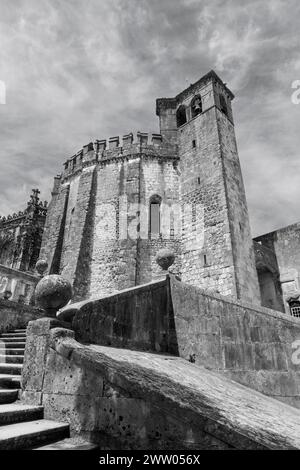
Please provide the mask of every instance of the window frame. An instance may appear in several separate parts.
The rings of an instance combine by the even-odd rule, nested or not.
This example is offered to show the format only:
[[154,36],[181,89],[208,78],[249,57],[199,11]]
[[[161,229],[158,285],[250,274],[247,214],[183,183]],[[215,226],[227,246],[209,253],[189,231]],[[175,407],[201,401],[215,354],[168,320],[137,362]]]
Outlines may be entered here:
[[289,302],[289,307],[291,316],[293,316],[295,318],[300,318],[300,301],[298,300],[294,300]]
[[[158,195],[153,195],[149,200],[149,238],[152,239],[156,239],[161,237],[161,208],[162,198]],[[151,206],[153,205],[157,205],[158,207],[158,212],[157,214],[158,218],[157,223],[158,221],[158,231],[153,233],[152,229],[153,223]]]

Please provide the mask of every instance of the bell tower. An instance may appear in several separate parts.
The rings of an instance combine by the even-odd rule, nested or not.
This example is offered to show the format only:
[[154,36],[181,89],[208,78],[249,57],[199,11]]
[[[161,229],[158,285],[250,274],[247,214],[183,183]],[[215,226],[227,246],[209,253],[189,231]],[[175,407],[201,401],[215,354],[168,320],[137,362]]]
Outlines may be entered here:
[[178,145],[180,176],[181,233],[181,248],[182,280],[193,285],[255,303],[260,303],[259,290],[245,192],[237,149],[231,103],[234,96],[213,70],[173,98],[157,99],[157,113],[160,123],[160,130],[164,140]]

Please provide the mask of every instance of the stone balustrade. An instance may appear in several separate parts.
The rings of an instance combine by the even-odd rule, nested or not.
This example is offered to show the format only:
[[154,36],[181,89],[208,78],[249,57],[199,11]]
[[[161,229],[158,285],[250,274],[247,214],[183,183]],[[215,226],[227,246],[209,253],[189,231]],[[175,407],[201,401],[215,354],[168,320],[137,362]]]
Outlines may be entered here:
[[34,291],[36,285],[39,280],[39,276],[37,276],[11,268],[9,268],[3,265],[0,265],[0,298],[26,304],[30,304],[33,298]]

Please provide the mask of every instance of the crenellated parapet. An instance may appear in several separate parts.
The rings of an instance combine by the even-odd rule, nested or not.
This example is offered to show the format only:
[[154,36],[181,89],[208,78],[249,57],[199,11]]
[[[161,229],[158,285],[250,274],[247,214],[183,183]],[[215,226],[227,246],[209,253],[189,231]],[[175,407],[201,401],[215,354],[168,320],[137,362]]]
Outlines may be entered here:
[[132,133],[121,136],[115,136],[108,139],[99,139],[86,145],[74,155],[64,163],[64,170],[62,174],[62,179],[65,179],[81,171],[85,167],[95,164],[105,165],[112,161],[121,161],[140,157],[149,158],[170,159],[177,160],[177,146],[164,141],[161,134],[154,133],[150,134],[142,132],[137,132],[136,136]]

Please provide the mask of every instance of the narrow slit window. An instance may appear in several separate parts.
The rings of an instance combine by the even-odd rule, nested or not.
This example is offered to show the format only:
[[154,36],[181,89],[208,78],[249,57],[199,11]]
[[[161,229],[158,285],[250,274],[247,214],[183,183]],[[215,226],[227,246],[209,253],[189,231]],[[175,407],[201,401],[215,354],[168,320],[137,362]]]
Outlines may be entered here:
[[160,235],[160,204],[157,202],[152,202],[150,205],[150,234],[156,236]]
[[220,107],[222,112],[227,115],[228,114],[227,105],[225,98],[223,95],[220,95]]

